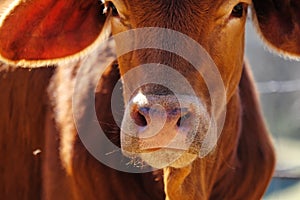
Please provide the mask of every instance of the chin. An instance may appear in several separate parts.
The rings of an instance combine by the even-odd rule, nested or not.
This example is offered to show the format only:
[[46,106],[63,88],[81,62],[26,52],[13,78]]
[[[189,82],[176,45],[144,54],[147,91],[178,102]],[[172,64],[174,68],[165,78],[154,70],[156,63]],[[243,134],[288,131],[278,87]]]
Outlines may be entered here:
[[126,155],[130,157],[139,157],[149,165],[154,168],[161,169],[167,167],[181,168],[185,167],[189,165],[197,158],[197,154],[188,153],[187,151],[174,149],[166,149],[162,148],[154,151],[142,153],[137,153],[133,154],[128,152],[122,152]]

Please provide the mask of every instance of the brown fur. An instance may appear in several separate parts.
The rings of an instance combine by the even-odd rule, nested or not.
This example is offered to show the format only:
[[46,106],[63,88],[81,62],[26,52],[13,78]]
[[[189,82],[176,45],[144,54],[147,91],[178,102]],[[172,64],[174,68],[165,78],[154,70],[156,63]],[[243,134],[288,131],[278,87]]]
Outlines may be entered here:
[[[130,174],[114,170],[100,163],[87,152],[77,135],[73,120],[71,99],[76,74],[81,62],[76,53],[75,60],[55,69],[50,67],[33,70],[11,68],[1,64],[0,79],[0,151],[0,197],[6,199],[153,199],[259,199],[263,194],[273,173],[275,160],[271,142],[262,118],[249,67],[243,64],[244,30],[245,16],[237,26],[228,25],[230,19],[220,22],[220,15],[231,10],[221,6],[234,1],[213,1],[205,0],[197,2],[189,0],[179,1],[132,1],[124,1],[124,6],[129,9],[124,13],[132,18],[128,26],[120,28],[113,23],[112,34],[131,28],[154,26],[170,28],[184,33],[199,42],[211,55],[220,70],[227,92],[227,112],[225,125],[216,149],[203,159],[197,159],[186,167],[180,169],[169,167],[165,168],[163,178],[161,171],[143,174]],[[36,10],[35,6],[38,1],[23,1],[7,15],[0,29],[0,58],[10,63],[39,66],[39,58],[45,63],[56,63],[56,60],[43,60],[69,56],[82,50],[97,38],[105,19],[105,15],[95,16],[100,6],[93,1],[65,1],[64,5],[48,0],[43,4],[53,15],[46,16],[41,9]],[[98,85],[96,97],[96,105],[98,118],[107,135],[115,144],[119,145],[119,129],[112,118],[110,104],[112,89],[121,75],[136,65],[154,61],[172,65],[177,70],[187,77],[196,89],[196,94],[204,98],[208,95],[201,77],[194,75],[191,66],[180,58],[165,52],[144,50],[134,54],[129,54],[118,59],[119,68],[110,65]],[[299,25],[300,21],[298,12],[284,0],[272,1],[253,0],[258,27],[266,41],[281,51],[293,56],[299,56]],[[64,34],[54,37],[50,29],[58,26]],[[17,28],[13,28],[16,21],[22,25]],[[69,18],[64,14],[63,10],[68,10]],[[298,8],[296,0],[290,3]],[[33,12],[39,12],[37,19]],[[34,23],[28,24],[29,17]],[[147,92],[156,90],[149,87]],[[90,74],[85,74],[87,82]],[[16,49],[19,43],[22,48]],[[26,47],[31,51],[23,51]]]
[[[0,64],[0,111],[0,153],[1,151],[0,161],[1,165],[0,170],[0,195],[2,199],[38,199],[42,197],[42,164],[44,160],[45,150],[45,136],[44,132],[46,112],[49,101],[48,100],[46,90],[54,70],[53,68],[48,68],[31,70],[25,69],[16,69]],[[39,148],[42,152],[34,156],[33,152]]]
[[263,1],[259,0],[253,0],[254,13],[253,16],[257,28],[264,39],[269,46],[282,54],[287,57],[292,57],[297,58],[300,53],[300,40],[299,36],[300,32],[300,2],[297,0],[282,0],[278,1],[274,0],[267,0]]
[[219,145],[215,153],[211,154],[205,159],[198,159],[190,166],[185,169],[179,169],[169,168],[165,169],[166,178],[165,183],[170,183],[166,191],[169,199],[246,199],[260,199],[266,189],[267,183],[274,170],[274,163],[275,157],[268,133],[264,124],[259,107],[256,93],[249,67],[245,66],[239,88],[239,93],[229,102],[226,124],[219,141]]
[[[74,77],[74,66],[67,69],[59,68],[53,78],[50,91],[50,96],[64,96],[67,98],[53,98],[58,108],[63,112],[61,124],[57,124],[53,119],[53,110],[49,105],[49,99],[46,91],[51,77],[54,72],[53,68],[43,68],[34,70],[20,69],[2,69],[1,74],[1,111],[0,115],[1,123],[1,152],[8,156],[1,157],[1,163],[5,163],[0,172],[1,183],[0,188],[0,194],[3,199],[92,199],[164,199],[161,172],[141,174],[131,174],[117,171],[100,163],[89,154],[78,138],[71,117],[64,114],[71,112],[70,107],[66,107],[72,98],[72,94],[68,92],[72,86],[72,80],[66,79],[66,75]],[[107,105],[110,101],[111,90],[108,90],[119,77],[118,72],[109,68],[106,81],[99,85],[99,92],[97,98],[102,99],[96,104],[100,106]],[[101,112],[99,118],[111,123],[112,118],[105,116],[105,112]],[[66,148],[62,158],[62,151],[67,145],[61,142],[63,138],[67,139],[71,148]],[[32,154],[37,148],[42,152],[36,155]],[[66,161],[68,158],[67,154],[72,155],[71,161]],[[60,79],[62,72],[65,78]]]
[[[152,175],[152,173],[144,174],[131,174],[117,171],[102,164],[90,155],[85,148],[78,137],[73,122],[71,107],[65,105],[71,105],[72,93],[68,92],[74,87],[74,76],[76,75],[77,67],[71,66],[66,68],[60,67],[53,78],[49,93],[54,95],[53,101],[55,108],[60,110],[56,115],[57,125],[60,131],[50,130],[46,131],[46,135],[57,135],[51,138],[45,142],[50,145],[54,143],[54,146],[46,146],[49,156],[48,163],[44,166],[45,181],[45,195],[47,199],[99,199],[163,199],[162,182],[159,181],[161,174]],[[98,88],[96,107],[101,107],[101,112],[98,113],[98,117],[102,124],[109,124],[109,127],[104,128],[109,136],[116,125],[112,126],[114,122],[112,116],[106,115],[110,112],[110,102],[112,89],[119,77],[118,69],[108,68]],[[60,148],[60,152],[52,150]],[[85,74],[88,81],[89,74]],[[104,111],[103,108],[108,108],[108,111]],[[53,121],[49,128],[54,126]],[[113,135],[117,133],[113,132]]]

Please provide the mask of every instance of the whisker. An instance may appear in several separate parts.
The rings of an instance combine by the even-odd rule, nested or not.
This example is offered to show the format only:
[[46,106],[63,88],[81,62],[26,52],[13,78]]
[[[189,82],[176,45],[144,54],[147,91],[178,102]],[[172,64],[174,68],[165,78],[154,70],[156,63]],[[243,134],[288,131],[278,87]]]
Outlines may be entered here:
[[105,154],[106,155],[110,155],[119,151],[121,150],[118,148],[113,150],[112,151]]

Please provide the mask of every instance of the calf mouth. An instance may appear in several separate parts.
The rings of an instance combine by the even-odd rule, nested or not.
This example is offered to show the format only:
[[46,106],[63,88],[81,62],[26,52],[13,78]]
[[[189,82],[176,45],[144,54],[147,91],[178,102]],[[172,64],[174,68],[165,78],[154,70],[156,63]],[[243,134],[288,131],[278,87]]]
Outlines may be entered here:
[[123,149],[123,154],[133,159],[139,158],[146,163],[152,167],[159,169],[161,169],[167,167],[181,168],[186,166],[192,163],[198,156],[198,155],[194,153],[190,153],[187,151],[179,149],[167,148],[152,148],[154,149],[149,149],[139,150],[139,153],[128,152],[124,150]]

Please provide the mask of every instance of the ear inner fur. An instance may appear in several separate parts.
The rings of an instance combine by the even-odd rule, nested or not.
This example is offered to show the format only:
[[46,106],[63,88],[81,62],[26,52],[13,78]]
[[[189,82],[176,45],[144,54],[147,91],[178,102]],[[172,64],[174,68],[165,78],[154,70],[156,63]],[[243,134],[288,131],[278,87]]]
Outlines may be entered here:
[[11,8],[1,16],[0,23],[0,55],[3,59],[14,61],[25,60],[29,61],[40,60],[48,60],[66,57],[78,53],[93,43],[99,35],[105,19],[101,12],[101,4],[99,1],[85,0],[73,1],[69,0],[63,1],[55,1],[51,0],[39,1],[38,0],[24,1],[17,0],[13,2]]

